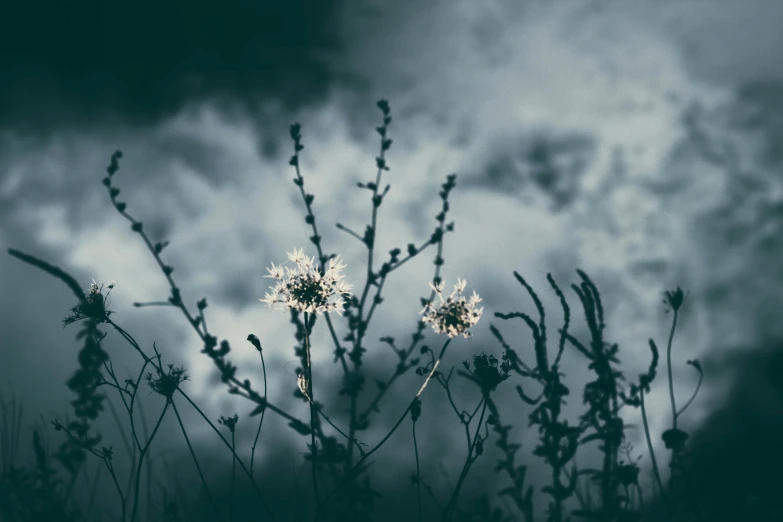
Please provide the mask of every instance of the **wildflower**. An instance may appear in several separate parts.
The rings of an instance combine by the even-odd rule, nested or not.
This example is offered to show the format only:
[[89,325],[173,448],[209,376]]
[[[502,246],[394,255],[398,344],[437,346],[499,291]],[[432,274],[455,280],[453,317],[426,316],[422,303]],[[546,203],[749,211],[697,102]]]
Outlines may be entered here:
[[306,257],[302,249],[296,249],[288,255],[289,260],[296,264],[296,268],[274,264],[268,269],[269,275],[265,276],[278,280],[276,284],[260,301],[267,303],[270,307],[276,303],[281,304],[283,310],[294,310],[319,314],[334,311],[341,315],[344,305],[344,298],[350,296],[351,286],[343,281],[341,271],[345,266],[338,257],[330,259],[323,275],[315,263],[315,259]]
[[463,364],[465,367],[474,377],[477,383],[487,393],[495,390],[499,384],[508,378],[509,367],[506,354],[503,355],[504,363],[499,365],[498,359],[492,355],[487,355],[483,353],[473,356],[473,369],[472,373],[466,360]]
[[220,416],[218,423],[227,427],[231,433],[235,433],[235,428],[238,421],[238,415],[236,414],[232,417],[226,417]]
[[154,391],[170,400],[180,384],[188,379],[185,368],[179,367],[175,367],[169,363],[169,373],[159,372],[156,379],[151,372],[147,374],[146,378],[149,385]]
[[116,283],[114,280],[108,286],[108,291],[104,296],[103,291],[103,285],[99,286],[93,278],[88,291],[86,294],[84,302],[71,308],[71,314],[63,320],[63,325],[66,326],[73,323],[87,318],[96,320],[100,322],[105,321],[112,312],[107,310],[109,303],[109,296]]
[[470,328],[478,323],[483,312],[483,307],[477,308],[478,303],[483,301],[474,290],[472,297],[468,300],[462,293],[466,286],[466,281],[458,278],[451,295],[444,299],[442,292],[444,286],[443,282],[430,286],[436,293],[440,300],[440,305],[436,308],[429,302],[419,314],[424,314],[423,323],[431,323],[433,330],[437,333],[446,333],[450,339],[462,335],[466,338],[471,338]]
[[669,291],[665,291],[664,294],[665,298],[664,303],[669,305],[676,312],[680,309],[683,303],[684,299],[684,293],[682,289],[678,286],[675,290]]

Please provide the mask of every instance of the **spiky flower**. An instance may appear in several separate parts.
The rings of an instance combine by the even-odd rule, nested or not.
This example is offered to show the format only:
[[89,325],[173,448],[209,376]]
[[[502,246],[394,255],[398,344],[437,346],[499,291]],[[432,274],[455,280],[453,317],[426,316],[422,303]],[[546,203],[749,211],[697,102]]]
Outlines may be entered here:
[[442,291],[444,286],[443,281],[436,285],[430,283],[430,287],[435,291],[440,301],[440,306],[434,307],[431,303],[427,303],[425,307],[419,314],[424,314],[423,322],[431,324],[433,329],[436,333],[445,333],[450,339],[462,334],[466,339],[471,337],[470,328],[476,325],[479,321],[483,312],[483,307],[477,309],[477,306],[482,300],[475,291],[469,299],[462,294],[466,286],[466,281],[458,278],[453,291],[448,297],[444,298]]
[[288,255],[289,260],[296,264],[296,268],[280,265],[273,265],[267,269],[270,274],[264,277],[274,278],[277,282],[261,301],[270,306],[277,304],[281,305],[282,310],[293,310],[318,314],[334,311],[341,315],[344,305],[344,297],[350,296],[351,285],[344,283],[341,271],[345,266],[338,257],[330,259],[328,265],[322,275],[315,263],[315,259],[306,257],[302,249],[296,249]]
[[168,373],[159,370],[156,378],[151,372],[147,374],[146,378],[149,385],[154,391],[170,400],[181,383],[189,379],[184,368],[180,367],[175,367],[169,363],[168,367],[169,369]]
[[117,285],[114,280],[107,286],[108,290],[104,296],[103,291],[104,285],[99,286],[93,278],[88,291],[85,295],[85,301],[71,308],[71,314],[63,320],[63,325],[66,326],[73,323],[87,318],[97,320],[99,323],[104,321],[114,312],[108,311],[109,301],[109,296],[112,289]]

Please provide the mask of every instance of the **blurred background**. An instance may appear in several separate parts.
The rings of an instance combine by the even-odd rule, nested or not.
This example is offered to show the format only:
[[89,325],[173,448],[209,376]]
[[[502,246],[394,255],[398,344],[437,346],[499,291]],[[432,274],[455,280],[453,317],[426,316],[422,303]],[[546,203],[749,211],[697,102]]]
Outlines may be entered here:
[[[619,343],[623,370],[631,379],[648,367],[648,337],[664,346],[671,318],[662,302],[663,292],[679,285],[688,292],[674,344],[676,393],[684,401],[698,377],[684,361],[699,358],[706,374],[701,393],[680,422],[690,435],[702,495],[712,518],[778,514],[783,408],[781,229],[783,222],[783,4],[774,0],[517,2],[333,0],[120,3],[64,0],[0,5],[0,243],[58,264],[82,283],[119,281],[111,296],[115,320],[150,350],[154,341],[168,362],[185,365],[192,379],[185,386],[212,418],[239,413],[238,446],[249,449],[255,430],[250,404],[227,394],[193,330],[174,308],[133,308],[132,302],[165,300],[168,285],[144,245],[112,207],[100,181],[114,149],[125,153],[115,183],[154,241],[171,241],[164,254],[189,304],[208,297],[207,321],[214,335],[230,340],[240,376],[261,387],[261,364],[245,337],[254,332],[264,347],[271,400],[306,419],[308,407],[292,395],[296,385],[293,331],[285,315],[259,303],[270,283],[265,268],[299,246],[315,256],[291,166],[288,127],[295,120],[303,124],[302,170],[327,251],[344,256],[348,283],[362,287],[366,255],[361,244],[332,225],[338,221],[361,232],[370,219],[370,197],[354,185],[374,179],[379,97],[391,101],[390,193],[379,212],[379,251],[426,241],[436,224],[439,186],[452,171],[459,175],[449,214],[457,229],[445,239],[443,276],[448,289],[460,276],[484,298],[485,314],[472,340],[452,343],[445,369],[481,351],[502,351],[487,329],[491,321],[502,329],[518,352],[532,361],[532,339],[519,325],[501,324],[493,312],[534,311],[529,298],[511,276],[515,269],[539,291],[554,329],[561,325],[559,306],[545,279],[548,272],[566,289],[580,267],[593,277],[605,300],[609,340]],[[33,422],[66,417],[71,397],[64,383],[77,367],[76,327],[60,327],[74,300],[63,284],[4,254],[0,259],[0,391],[25,405],[20,460],[27,458]],[[388,376],[395,358],[378,337],[410,338],[433,271],[431,250],[396,272],[367,340],[366,369],[369,376]],[[432,387],[418,432],[423,474],[442,498],[458,474],[465,451],[462,429],[438,387]],[[303,457],[308,441],[268,412],[257,456],[264,480],[277,483],[280,504],[310,493]],[[415,491],[407,479],[415,468],[409,434],[399,434],[378,456],[371,475],[387,520],[414,515]],[[194,469],[175,422],[168,419],[152,449],[157,472],[174,474],[192,508],[198,506]],[[313,355],[320,396],[338,420],[346,418],[331,344],[322,322],[314,332]],[[496,395],[523,448],[518,455],[534,484],[543,479],[543,463],[531,454],[537,434],[526,430],[528,410],[509,384]],[[226,495],[231,460],[202,421],[190,413],[185,420],[217,490]],[[376,441],[421,384],[412,372],[399,381],[366,439]],[[647,404],[654,442],[666,462],[660,434],[670,423],[665,373],[660,370]],[[579,354],[570,349],[562,365],[572,392],[566,413],[576,419],[588,368]],[[492,470],[495,458],[491,452],[470,471],[470,495],[494,494],[505,485]],[[107,348],[120,374],[138,372],[138,362],[125,343],[110,334]],[[650,485],[649,460],[641,429],[627,432],[641,460],[643,484]],[[110,417],[105,416],[105,442],[120,452],[121,441]],[[737,511],[709,511],[709,497],[718,493]],[[576,295],[570,293],[577,333],[586,331]],[[479,400],[467,382],[458,396],[467,406]],[[150,395],[145,413],[152,419],[159,404]],[[628,410],[625,422],[641,425],[638,410]],[[97,503],[114,506],[110,490]],[[440,346],[429,330],[425,344]],[[61,435],[48,430],[52,447]]]

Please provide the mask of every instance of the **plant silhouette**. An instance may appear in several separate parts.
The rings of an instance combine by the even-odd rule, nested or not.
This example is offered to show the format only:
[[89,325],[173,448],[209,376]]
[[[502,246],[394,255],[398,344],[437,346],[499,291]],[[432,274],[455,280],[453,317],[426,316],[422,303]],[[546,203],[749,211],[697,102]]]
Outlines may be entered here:
[[[536,317],[522,311],[495,312],[496,324],[482,321],[480,289],[466,297],[467,281],[459,278],[448,296],[442,276],[445,240],[454,232],[449,199],[458,182],[455,174],[448,175],[439,192],[440,208],[427,241],[379,253],[376,239],[383,230],[381,210],[390,192],[392,107],[380,99],[379,149],[374,161],[375,177],[357,184],[367,201],[368,223],[362,226],[335,224],[366,251],[366,267],[347,266],[322,242],[314,194],[308,192],[300,163],[305,148],[301,124],[291,124],[293,182],[301,199],[313,257],[298,248],[288,255],[293,265],[270,265],[268,277],[275,281],[263,301],[282,310],[290,321],[298,366],[289,384],[292,395],[309,407],[309,419],[283,408],[277,390],[268,389],[263,347],[264,332],[247,333],[247,340],[258,353],[263,367],[262,383],[251,381],[246,370],[231,360],[232,345],[207,326],[207,297],[189,303],[165,256],[168,240],[155,240],[119,195],[120,150],[113,154],[102,182],[112,205],[149,252],[169,287],[166,299],[136,303],[137,308],[160,307],[182,315],[202,344],[201,353],[210,360],[225,392],[245,400],[253,409],[245,415],[231,411],[212,419],[186,390],[190,375],[181,361],[169,362],[157,345],[143,346],[115,319],[109,295],[121,300],[121,285],[92,283],[86,289],[64,270],[32,255],[9,248],[9,255],[66,283],[77,301],[63,321],[64,328],[78,324],[77,338],[83,343],[75,373],[66,383],[73,396],[71,413],[33,431],[34,462],[26,466],[14,461],[20,444],[21,405],[3,402],[3,468],[0,513],[8,521],[143,520],[384,520],[376,505],[382,497],[372,457],[401,448],[416,468],[409,476],[416,493],[403,509],[416,520],[562,522],[581,519],[617,522],[652,520],[648,507],[661,500],[671,520],[705,520],[689,473],[688,436],[676,422],[696,397],[704,375],[699,361],[687,361],[700,375],[695,392],[678,410],[672,384],[673,338],[685,295],[680,288],[665,293],[665,301],[674,313],[666,353],[673,426],[659,435],[650,432],[645,400],[656,377],[660,353],[651,339],[652,364],[647,372],[628,384],[621,370],[620,346],[607,341],[603,300],[596,285],[584,271],[576,270],[577,282],[570,285],[580,304],[589,336],[583,340],[573,332],[578,316],[551,273],[545,276],[563,311],[563,325],[551,336],[543,303],[527,279],[515,271],[513,276],[535,308]],[[420,298],[422,309],[407,343],[386,335],[375,341],[369,338],[370,326],[383,312],[384,290],[400,268],[424,255],[433,255],[429,293]],[[292,457],[308,467],[309,487],[285,497],[255,452],[265,444],[263,424],[283,421],[308,450]],[[165,421],[178,432],[197,473],[200,509],[188,510],[188,498],[173,493],[175,480],[152,475],[156,439]],[[432,464],[418,446],[421,440],[440,437],[423,420],[436,408],[453,413],[465,436],[465,451],[451,456],[459,472],[442,480],[431,475]],[[621,410],[626,406],[640,409],[655,486],[644,494],[637,457],[627,443]],[[206,471],[206,460],[182,416],[186,414],[201,419],[229,470],[228,491]],[[97,463],[111,485],[114,509],[103,513],[72,487],[87,471],[89,462]],[[315,329],[327,333],[341,385],[336,392],[313,378],[313,342]],[[568,419],[563,406],[571,396],[561,364],[564,356],[580,360],[591,376],[582,389],[582,415]],[[125,343],[138,359],[133,378],[122,379],[104,342],[109,335]],[[104,445],[94,423],[109,407],[122,433],[123,450]],[[454,353],[466,348],[468,337],[486,328],[497,341],[454,366]],[[472,470],[492,458],[500,489],[468,487]],[[391,349],[396,359],[391,368],[371,368],[364,355],[379,344]],[[670,478],[665,484],[651,442],[660,435],[670,453]],[[596,444],[601,457],[595,467],[576,464],[581,451]],[[544,483],[530,479],[529,462],[539,458],[549,470]],[[533,339],[508,337],[502,330],[518,319],[530,332]],[[520,442],[526,419],[537,434],[536,445],[525,452]],[[361,275],[363,284],[353,289],[342,281],[342,270]],[[152,426],[145,425],[141,397],[155,404]],[[45,445],[44,427],[61,443],[55,452]],[[255,437],[248,441],[237,426],[252,422]],[[409,403],[397,412],[387,398],[398,395]],[[419,380],[412,390],[400,385],[412,372]],[[383,427],[385,418],[392,427],[377,437],[370,427]],[[468,395],[477,404],[466,409],[458,404]],[[512,409],[502,397],[516,390]],[[398,429],[410,418],[411,436]],[[282,253],[269,253],[269,263]],[[120,401],[119,415],[111,404]]]

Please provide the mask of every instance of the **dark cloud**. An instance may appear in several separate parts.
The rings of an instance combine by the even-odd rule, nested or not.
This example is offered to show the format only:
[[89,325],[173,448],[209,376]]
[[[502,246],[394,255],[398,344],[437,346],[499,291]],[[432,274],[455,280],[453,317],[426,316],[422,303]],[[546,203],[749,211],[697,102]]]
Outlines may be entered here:
[[250,1],[229,0],[225,2],[185,1],[158,2],[143,0],[134,3],[64,0],[39,2],[6,2],[0,11],[0,125],[39,128],[64,123],[87,124],[101,118],[115,118],[127,123],[149,123],[176,113],[189,101],[216,98],[243,104],[270,95],[290,106],[319,99],[334,78],[323,58],[340,50],[333,23],[337,0]]

